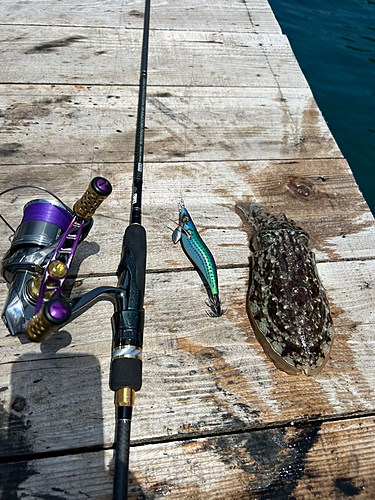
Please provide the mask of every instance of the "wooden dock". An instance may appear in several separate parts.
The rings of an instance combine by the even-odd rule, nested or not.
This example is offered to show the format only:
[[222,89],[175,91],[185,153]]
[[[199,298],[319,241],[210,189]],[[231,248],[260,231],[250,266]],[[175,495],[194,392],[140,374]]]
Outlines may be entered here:
[[[129,495],[132,499],[258,500],[375,499],[375,273],[375,222],[320,112],[286,38],[275,19],[267,0],[218,0],[204,4],[199,0],[156,0],[152,2],[145,157],[143,221],[148,235],[143,389],[136,396],[132,434]],[[89,238],[80,245],[73,272],[72,293],[79,294],[103,284],[115,285],[123,235],[129,215],[144,4],[142,0],[80,2],[76,0],[19,2],[0,0],[0,132],[1,190],[24,183],[46,186],[72,207],[95,175],[107,176],[115,190],[99,210]],[[108,383],[110,359],[112,305],[101,303],[40,346],[12,336],[0,325],[0,488],[2,499],[53,500],[111,499],[113,478],[114,402]],[[246,312],[250,229],[235,211],[235,204],[255,201],[276,212],[283,211],[309,232],[320,274],[330,300],[336,335],[331,358],[321,375],[312,377],[286,375],[269,361],[254,336]],[[228,314],[215,320],[206,315],[205,290],[180,247],[172,244],[169,218],[175,220],[181,196],[219,266],[219,281]],[[23,205],[39,193],[17,191],[0,197],[0,212],[14,228],[21,222]],[[3,224],[0,255],[8,250],[11,231]],[[7,286],[1,281],[0,302],[5,302]]]

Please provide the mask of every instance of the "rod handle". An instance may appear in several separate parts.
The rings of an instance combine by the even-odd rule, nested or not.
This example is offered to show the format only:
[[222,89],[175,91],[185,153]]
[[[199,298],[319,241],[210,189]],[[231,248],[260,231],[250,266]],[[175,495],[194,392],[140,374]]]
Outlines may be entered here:
[[91,218],[95,212],[104,200],[110,195],[112,191],[112,187],[109,181],[102,177],[95,177],[90,183],[86,191],[82,197],[76,202],[73,208],[74,212],[80,217],[84,219]]
[[144,298],[146,263],[146,232],[143,226],[135,224],[127,227],[124,235],[122,255],[117,273],[118,277],[118,287],[125,291],[126,303],[121,310],[116,311],[112,318],[113,339],[112,344],[112,357],[110,375],[110,387],[114,392],[123,387],[130,387],[136,391],[140,390],[142,383],[142,352],[144,321]]
[[[146,234],[144,227],[138,224],[131,224],[126,229],[123,239],[122,253],[117,272],[118,280],[118,286],[120,287],[124,286],[127,271],[130,271],[135,284],[140,294],[136,309],[143,308],[143,301],[145,286],[146,262],[147,247]],[[133,303],[130,307],[134,308]]]
[[30,319],[26,325],[25,330],[26,336],[33,342],[43,342],[49,338],[54,332],[69,320],[71,314],[71,310],[70,306],[66,300],[60,297],[59,298],[53,299],[44,304],[37,314]]

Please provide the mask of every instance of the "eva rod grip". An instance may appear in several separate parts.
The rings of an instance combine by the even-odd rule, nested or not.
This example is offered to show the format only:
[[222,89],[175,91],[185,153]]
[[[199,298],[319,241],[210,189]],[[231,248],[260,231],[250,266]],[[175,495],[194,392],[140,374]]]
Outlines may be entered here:
[[[119,265],[117,272],[118,280],[118,287],[122,287],[126,278],[126,272],[129,268],[134,275],[135,284],[141,295],[142,304],[138,304],[143,309],[143,299],[145,287],[146,261],[147,246],[146,241],[146,232],[143,226],[136,224],[132,224],[127,227],[124,235],[121,259]],[[132,253],[133,257],[129,254]]]
[[76,202],[73,208],[74,212],[81,218],[86,219],[91,218],[95,212],[104,200],[110,195],[112,191],[112,187],[109,181],[102,177],[95,177],[90,183],[86,191],[82,197]]
[[110,388],[115,391],[124,387],[129,387],[137,391],[142,387],[142,363],[141,358],[142,352],[144,321],[144,311],[143,307],[144,299],[146,261],[146,233],[144,227],[136,224],[128,226],[124,236],[122,255],[118,270],[118,287],[123,289],[126,293],[126,303],[123,310],[116,311],[112,318],[113,341],[112,346],[112,357],[110,379]]
[[25,330],[26,336],[33,342],[43,342],[49,338],[55,331],[68,322],[71,315],[71,310],[70,306],[66,300],[60,297],[52,299],[43,305],[36,315],[31,318],[26,325]]

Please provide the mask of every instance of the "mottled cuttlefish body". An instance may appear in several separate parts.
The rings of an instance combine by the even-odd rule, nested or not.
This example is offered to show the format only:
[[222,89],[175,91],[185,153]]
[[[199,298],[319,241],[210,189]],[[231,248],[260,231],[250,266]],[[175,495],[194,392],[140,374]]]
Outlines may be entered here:
[[292,221],[287,219],[284,213],[276,214],[267,212],[257,204],[251,203],[248,209],[239,207],[255,230],[250,243],[252,252],[250,270],[250,283],[247,302],[248,315],[256,335],[263,348],[278,368],[290,374],[316,375],[320,372],[328,360],[333,341],[334,331],[329,305],[325,291],[317,272],[314,253],[308,248],[309,235]]

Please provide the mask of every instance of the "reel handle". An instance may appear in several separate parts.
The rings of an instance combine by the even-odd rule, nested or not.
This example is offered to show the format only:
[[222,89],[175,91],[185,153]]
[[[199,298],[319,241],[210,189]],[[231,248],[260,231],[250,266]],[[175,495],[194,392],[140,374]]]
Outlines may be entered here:
[[86,191],[82,197],[75,203],[73,209],[76,214],[83,219],[87,219],[92,217],[97,209],[106,198],[110,195],[112,191],[112,187],[109,181],[102,177],[95,177],[90,183]]
[[49,338],[55,331],[68,321],[71,315],[71,308],[67,301],[61,297],[54,299],[52,299],[42,306],[38,313],[29,320],[25,328],[25,335],[33,342],[43,342]]

